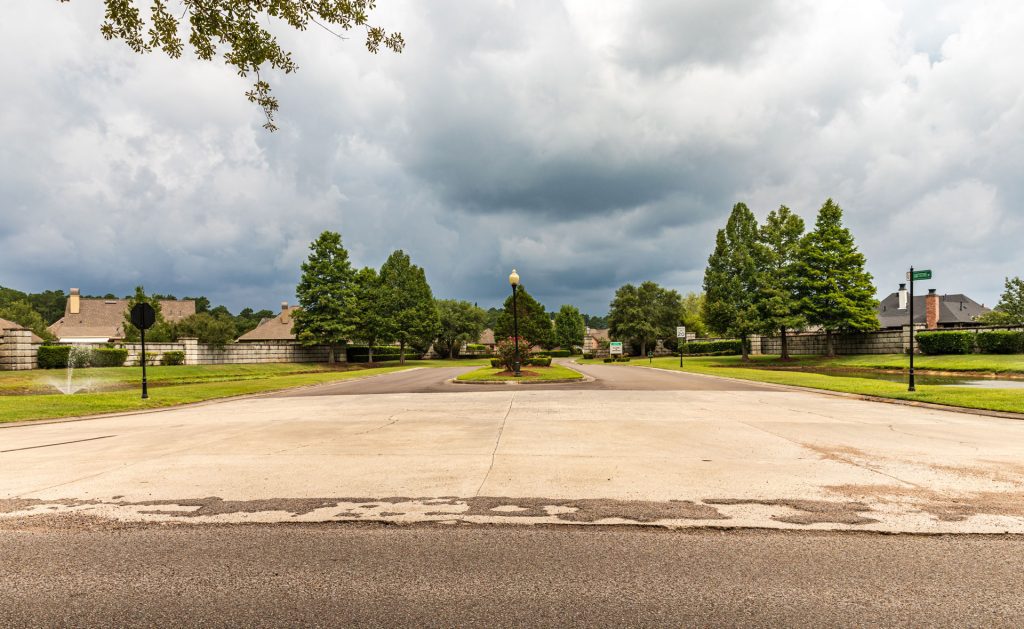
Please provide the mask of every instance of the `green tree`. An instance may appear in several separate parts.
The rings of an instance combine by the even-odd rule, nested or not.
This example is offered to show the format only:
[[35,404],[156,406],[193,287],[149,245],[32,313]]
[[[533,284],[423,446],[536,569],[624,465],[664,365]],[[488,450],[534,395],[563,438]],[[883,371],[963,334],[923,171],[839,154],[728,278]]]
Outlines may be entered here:
[[758,278],[757,283],[759,290],[757,302],[758,314],[765,333],[772,334],[779,333],[781,342],[781,360],[790,360],[787,331],[805,326],[805,320],[800,308],[800,302],[797,292],[798,281],[797,270],[797,259],[805,227],[803,219],[783,205],[776,211],[770,212],[759,232]]
[[436,301],[440,327],[439,332],[434,344],[435,350],[439,355],[451,358],[457,358],[463,343],[476,342],[484,330],[487,314],[484,310],[467,301],[445,299]]
[[993,310],[978,317],[978,321],[987,325],[1024,325],[1024,281],[1019,277],[1006,277],[1004,285],[1004,289],[999,302]]
[[196,313],[201,313],[210,312],[212,304],[208,298],[204,296],[198,296],[196,297],[185,297],[184,300],[191,300],[195,302]]
[[704,278],[705,299],[703,317],[710,329],[719,334],[737,336],[742,342],[742,360],[749,360],[747,337],[761,328],[757,307],[758,285],[757,253],[758,224],[753,214],[744,203],[736,203],[724,229],[717,231],[715,248],[709,258]]
[[66,302],[67,297],[62,290],[47,290],[40,293],[32,293],[28,295],[28,301],[37,312],[41,315],[48,325],[53,323],[59,319],[64,315]]
[[586,327],[582,316],[577,308],[571,305],[562,305],[555,318],[555,338],[559,346],[563,349],[572,350],[577,347],[582,347]]
[[517,296],[514,301],[512,294],[507,297],[502,310],[499,314],[494,330],[495,339],[513,337],[514,331],[513,302],[517,304],[516,311],[518,315],[518,328],[520,339],[520,350],[524,356],[529,353],[529,348],[534,345],[548,346],[553,340],[553,328],[551,320],[544,306],[534,298],[520,285],[517,290]]
[[0,318],[16,323],[30,330],[43,339],[48,341],[53,339],[53,335],[48,331],[46,322],[43,318],[33,307],[27,299],[8,302],[0,307]]
[[340,234],[325,230],[310,246],[311,253],[301,267],[302,273],[296,292],[301,309],[296,312],[294,318],[294,328],[297,340],[306,345],[325,345],[329,347],[329,362],[335,362],[335,348],[349,341],[354,333],[354,313],[353,294],[355,275],[348,258],[348,251],[343,247]]
[[353,284],[353,339],[368,346],[368,362],[373,363],[373,351],[375,346],[394,340],[390,333],[395,329],[385,305],[385,292],[379,275],[374,268],[365,267],[357,272]]
[[381,268],[380,277],[383,292],[382,303],[389,326],[388,337],[398,342],[400,347],[401,364],[405,364],[405,350],[407,346],[421,347],[435,338],[440,330],[437,308],[423,269],[411,263],[410,256],[399,250],[392,253]]
[[221,348],[237,339],[237,332],[234,318],[223,314],[215,315],[208,312],[198,312],[177,322],[171,324],[175,340],[188,337],[197,339],[201,343],[210,345],[217,348]]
[[646,355],[648,347],[653,347],[659,339],[664,340],[674,338],[675,326],[679,324],[682,305],[682,300],[677,291],[666,289],[651,281],[646,281],[637,286],[628,283],[618,289],[611,303],[608,318],[611,337],[628,342],[639,350],[641,355]]
[[597,329],[606,329],[609,327],[608,316],[598,316],[586,314],[583,314],[584,322],[586,327]]
[[156,314],[156,323],[146,331],[146,339],[151,342],[170,342],[174,340],[174,332],[172,326],[167,323],[163,317],[160,300],[153,296],[147,296],[143,286],[137,286],[133,295],[128,298],[128,303],[123,316],[122,328],[124,340],[128,342],[137,342],[141,339],[140,331],[131,323],[131,312],[135,305],[145,302],[152,306]]
[[707,327],[703,319],[703,312],[705,300],[705,296],[703,292],[691,292],[682,297],[681,302],[681,315],[680,313],[681,325],[685,325],[688,334],[692,333],[697,337],[705,337],[707,334]]
[[799,309],[809,324],[820,326],[826,333],[827,356],[835,356],[833,337],[835,332],[869,331],[877,328],[875,289],[872,276],[865,270],[866,258],[857,249],[851,232],[842,225],[842,209],[829,198],[819,211],[814,229],[801,240],[795,272],[798,282]]
[[99,31],[107,39],[121,39],[135,53],[146,53],[159,49],[173,59],[181,58],[184,48],[182,31],[187,29],[187,39],[199,59],[211,62],[218,54],[218,47],[222,47],[221,57],[242,77],[254,75],[255,81],[246,98],[261,107],[266,118],[265,128],[274,130],[273,118],[279,104],[261,73],[269,68],[287,74],[299,69],[290,53],[282,48],[269,26],[272,17],[275,24],[284,24],[298,31],[305,31],[312,23],[344,40],[342,33],[357,28],[366,30],[365,47],[374,54],[383,46],[397,53],[403,51],[404,41],[400,33],[387,33],[383,28],[369,24],[369,12],[375,8],[375,0],[185,0],[183,12],[179,12],[166,0],[104,0],[106,12]]

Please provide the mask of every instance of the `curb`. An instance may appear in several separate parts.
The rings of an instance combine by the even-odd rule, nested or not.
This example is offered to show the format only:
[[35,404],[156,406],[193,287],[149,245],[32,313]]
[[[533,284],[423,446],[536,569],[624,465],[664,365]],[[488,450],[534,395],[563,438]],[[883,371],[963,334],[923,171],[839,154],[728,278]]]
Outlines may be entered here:
[[581,378],[570,378],[542,380],[537,380],[519,381],[513,380],[491,381],[484,380],[482,381],[464,381],[457,380],[457,377],[447,381],[452,384],[461,385],[474,385],[478,384],[491,386],[496,385],[510,385],[514,386],[527,385],[560,384],[573,383],[579,384],[580,383],[593,382],[595,378],[570,367],[565,367],[581,375]]
[[45,425],[130,416],[163,412],[187,408],[201,407],[234,401],[267,397],[286,391],[299,391],[329,385],[335,385],[340,382],[359,381],[422,369],[428,367],[412,367],[404,370],[375,374],[333,382],[328,382],[284,388],[212,399],[195,402],[158,407],[99,414],[7,422],[0,423],[0,429]]
[[859,400],[876,402],[972,415],[978,415],[1017,420],[1024,420],[1024,414],[1002,411],[945,405],[934,403],[883,397],[864,394],[851,393],[791,385],[778,384],[725,376],[721,376],[638,365],[638,367],[666,372],[747,383],[753,383],[786,391],[807,392]]

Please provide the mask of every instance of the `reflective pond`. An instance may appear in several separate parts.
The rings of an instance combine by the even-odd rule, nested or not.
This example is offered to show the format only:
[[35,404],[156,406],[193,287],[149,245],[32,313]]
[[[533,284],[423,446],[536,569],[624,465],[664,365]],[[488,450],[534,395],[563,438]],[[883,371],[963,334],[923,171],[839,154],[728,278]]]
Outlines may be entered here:
[[[1014,379],[1002,377],[992,377],[980,378],[976,376],[936,375],[915,373],[915,384],[925,386],[930,385],[1009,389],[1024,389],[1024,379]],[[842,370],[822,368],[802,368],[797,371],[837,377],[851,377],[894,382],[906,383],[909,375],[905,372],[901,373],[861,370]],[[788,369],[777,369],[781,371],[792,371]]]

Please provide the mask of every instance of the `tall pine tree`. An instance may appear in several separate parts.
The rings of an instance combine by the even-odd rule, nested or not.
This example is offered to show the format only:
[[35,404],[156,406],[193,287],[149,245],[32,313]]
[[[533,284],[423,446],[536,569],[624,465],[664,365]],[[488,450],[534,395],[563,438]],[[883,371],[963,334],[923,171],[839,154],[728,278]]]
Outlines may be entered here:
[[789,360],[787,331],[801,328],[806,322],[799,308],[799,299],[796,292],[797,286],[796,265],[801,240],[805,227],[804,221],[784,205],[777,210],[770,212],[759,232],[758,277],[759,292],[757,306],[764,333],[780,335],[782,360]]
[[[532,345],[549,345],[553,338],[553,327],[552,322],[544,306],[534,298],[520,285],[517,290],[515,301],[517,308],[521,351],[526,355]],[[499,313],[494,330],[496,340],[514,336],[513,296],[509,295],[505,301],[503,310]],[[524,349],[523,341],[527,342]]]
[[356,272],[353,284],[353,298],[354,310],[352,338],[368,346],[368,362],[373,363],[373,352],[376,345],[393,340],[390,335],[394,328],[387,310],[385,292],[379,275],[374,268],[365,267]]
[[758,226],[756,218],[745,204],[738,203],[734,206],[725,228],[717,232],[715,249],[709,257],[704,279],[705,299],[703,317],[709,328],[717,333],[735,336],[742,340],[742,360],[748,360],[748,336],[762,328],[757,306],[758,298]]
[[857,249],[851,232],[842,225],[842,209],[829,198],[819,211],[814,229],[802,239],[795,269],[798,280],[797,291],[800,309],[809,324],[820,326],[826,333],[827,356],[835,356],[833,335],[837,332],[871,331],[878,327],[875,293],[872,275],[865,270],[866,258]]
[[329,349],[329,362],[335,362],[335,348],[350,341],[354,330],[353,284],[355,275],[348,258],[348,251],[343,247],[340,234],[325,230],[310,246],[311,253],[301,267],[303,273],[295,291],[301,308],[294,315],[294,328],[297,340],[306,345],[327,345]]
[[570,305],[562,305],[555,319],[555,334],[557,344],[564,350],[572,350],[576,347],[582,347],[585,330],[584,320],[577,307]]
[[411,258],[400,249],[391,254],[380,270],[380,279],[382,291],[382,304],[389,328],[387,332],[388,340],[399,342],[401,363],[405,365],[405,350],[407,346],[428,346],[440,330],[437,308],[423,269],[411,263]]

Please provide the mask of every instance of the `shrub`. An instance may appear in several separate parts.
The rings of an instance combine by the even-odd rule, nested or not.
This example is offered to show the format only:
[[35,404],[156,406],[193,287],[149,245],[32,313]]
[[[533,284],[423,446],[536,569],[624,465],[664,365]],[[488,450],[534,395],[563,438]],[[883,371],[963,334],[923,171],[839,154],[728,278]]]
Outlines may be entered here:
[[631,357],[623,355],[622,355],[615,357],[615,362],[626,362],[626,363],[630,362],[631,358]]
[[716,340],[714,341],[693,341],[683,344],[683,350],[686,355],[736,355],[742,353],[742,342],[739,340]]
[[44,369],[58,369],[67,367],[71,347],[67,345],[43,345],[38,348],[37,357],[39,368]]
[[614,357],[606,357],[608,358],[604,358],[603,361],[605,363],[611,363],[616,361],[616,358]]
[[472,352],[476,353],[481,352],[485,352],[487,349],[485,345],[471,343],[466,345],[466,352]]
[[163,353],[161,360],[161,364],[166,366],[177,365],[183,365],[185,361],[185,351],[169,351]]
[[93,349],[89,358],[90,365],[94,367],[119,367],[124,366],[128,356],[128,350],[123,348],[115,348],[106,347]]
[[950,354],[968,354],[973,351],[975,342],[975,333],[971,332],[920,332],[916,334],[917,343],[923,353],[931,355]]
[[592,353],[583,353],[582,358],[586,360],[590,360],[594,358],[594,354]]
[[[392,346],[374,346],[373,351],[373,358],[374,362],[396,361],[400,359],[401,352],[399,348]],[[349,363],[366,363],[369,359],[369,346],[350,346],[346,348],[346,356]],[[406,354],[407,359],[413,356],[413,353],[407,349]]]
[[529,360],[529,364],[533,366],[544,367],[550,367],[551,363],[551,357],[534,357]]
[[144,353],[140,352],[136,364],[137,366],[141,366],[144,359],[147,365],[154,365],[157,358],[157,354],[153,352],[146,352]]
[[[505,367],[508,371],[513,371],[516,355],[514,339],[510,337],[502,340],[496,344],[496,356],[501,361],[501,365]],[[525,341],[521,339],[524,344],[520,348],[520,352],[521,364],[529,364],[528,348],[525,345]]]
[[566,350],[562,349],[563,350],[551,350],[545,353],[552,357],[568,357],[572,356],[572,352],[570,350]]
[[978,333],[976,338],[978,347],[980,352],[988,354],[1007,354],[1024,353],[1024,332],[1004,331],[985,331]]
[[490,360],[490,364],[492,368],[499,368],[504,366],[501,358],[491,358]]

